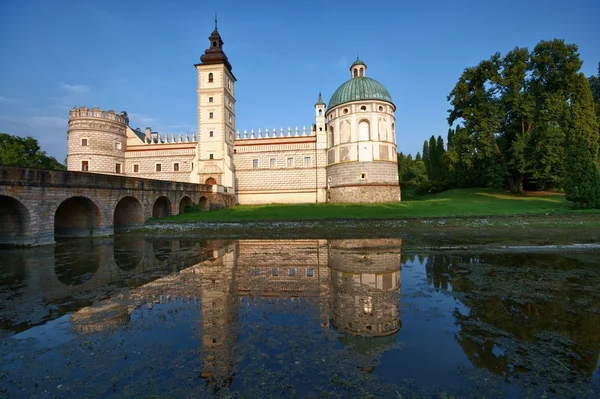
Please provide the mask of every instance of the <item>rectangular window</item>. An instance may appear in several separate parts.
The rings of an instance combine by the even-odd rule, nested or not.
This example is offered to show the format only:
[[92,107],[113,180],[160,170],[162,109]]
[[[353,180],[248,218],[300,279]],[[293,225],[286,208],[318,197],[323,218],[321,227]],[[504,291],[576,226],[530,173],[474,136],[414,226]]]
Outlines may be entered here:
[[155,167],[156,172],[160,172],[162,168],[162,165],[160,164],[156,164]]
[[115,142],[114,145],[114,149],[119,150],[121,150],[122,146],[121,148],[121,143],[119,142]]
[[81,167],[81,171],[87,172],[88,170],[89,172],[89,165],[88,161],[82,161]]
[[289,276],[295,276],[296,274],[296,269],[297,268],[294,267],[290,268],[289,272]]
[[213,97],[209,97],[208,102],[210,103],[214,102],[214,98]]
[[213,137],[214,135],[214,131],[210,131],[209,133],[209,137]]
[[289,167],[293,167],[294,165],[294,158],[287,158],[287,166]]
[[88,144],[88,140],[87,138],[83,138],[82,140],[81,138],[81,146],[87,146]]
[[273,168],[277,166],[277,159],[275,158],[271,158],[270,161],[270,167]]
[[139,166],[138,164],[134,164],[133,167],[133,171],[134,173],[138,173],[139,171]]
[[254,168],[258,168],[259,166],[259,160],[257,159],[253,159],[252,163],[252,167]]
[[272,276],[279,276],[279,268],[276,267],[272,269]]
[[307,277],[314,277],[314,270],[312,268],[308,268],[307,267],[306,272]]
[[311,164],[312,158],[310,157],[305,157],[304,160],[304,166],[310,166]]
[[209,112],[209,118],[212,119],[214,118],[214,113],[213,112]]
[[173,171],[178,172],[179,170],[179,163],[174,163],[173,166]]
[[214,159],[214,154],[212,153],[209,154],[209,159]]
[[119,163],[118,162],[115,166],[115,173],[120,174],[121,172],[121,164]]

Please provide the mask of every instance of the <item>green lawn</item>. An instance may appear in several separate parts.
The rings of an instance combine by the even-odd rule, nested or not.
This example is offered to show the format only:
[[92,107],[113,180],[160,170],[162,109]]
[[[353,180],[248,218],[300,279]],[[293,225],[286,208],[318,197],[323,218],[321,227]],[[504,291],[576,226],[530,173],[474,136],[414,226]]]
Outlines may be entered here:
[[463,189],[459,190],[450,190],[439,194],[423,196],[411,196],[412,199],[396,203],[370,204],[309,204],[287,205],[246,205],[208,212],[193,212],[170,217],[162,220],[194,220],[217,221],[328,219],[371,218],[451,217],[458,216],[487,216],[550,213],[551,214],[578,213],[582,211],[571,211],[571,205],[563,195],[513,195],[503,191],[486,189]]

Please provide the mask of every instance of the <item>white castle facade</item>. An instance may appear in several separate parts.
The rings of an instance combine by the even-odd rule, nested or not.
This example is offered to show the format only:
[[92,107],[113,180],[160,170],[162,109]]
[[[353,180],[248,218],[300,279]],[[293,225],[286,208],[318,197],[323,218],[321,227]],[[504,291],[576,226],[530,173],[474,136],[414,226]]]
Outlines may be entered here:
[[388,91],[378,82],[366,76],[366,65],[358,59],[350,66],[351,77],[334,92],[328,104],[324,103],[320,93],[315,107],[315,121],[309,128],[249,130],[236,131],[235,116],[235,77],[230,63],[222,48],[223,42],[216,26],[209,39],[210,45],[196,65],[198,80],[197,96],[198,131],[190,134],[158,134],[150,129],[131,129],[126,112],[104,111],[99,108],[73,108],[70,112],[68,136],[68,170],[207,184],[213,184],[215,190],[234,192],[238,204],[333,202],[393,202],[401,200],[397,169],[394,105]]

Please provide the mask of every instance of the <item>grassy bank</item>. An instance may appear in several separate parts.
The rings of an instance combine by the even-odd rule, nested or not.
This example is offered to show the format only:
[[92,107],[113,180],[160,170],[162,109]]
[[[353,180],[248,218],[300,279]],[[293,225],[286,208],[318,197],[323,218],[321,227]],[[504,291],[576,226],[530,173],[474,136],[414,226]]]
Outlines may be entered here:
[[571,209],[572,205],[565,199],[564,195],[553,194],[549,195],[514,195],[500,190],[480,189],[463,189],[459,190],[450,190],[439,194],[422,196],[410,195],[410,200],[394,203],[372,204],[345,204],[243,205],[211,212],[191,212],[160,220],[177,221],[245,221],[276,220],[344,219],[371,219],[375,218],[392,219],[441,217],[465,217],[549,214],[563,214],[600,213],[600,211],[575,211]]

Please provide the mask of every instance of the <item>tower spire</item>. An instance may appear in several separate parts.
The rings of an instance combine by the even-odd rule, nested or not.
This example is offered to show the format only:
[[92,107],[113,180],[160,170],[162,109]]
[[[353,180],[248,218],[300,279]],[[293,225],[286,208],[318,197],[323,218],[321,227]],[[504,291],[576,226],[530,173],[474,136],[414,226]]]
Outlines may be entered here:
[[217,30],[217,13],[215,13],[215,30]]

